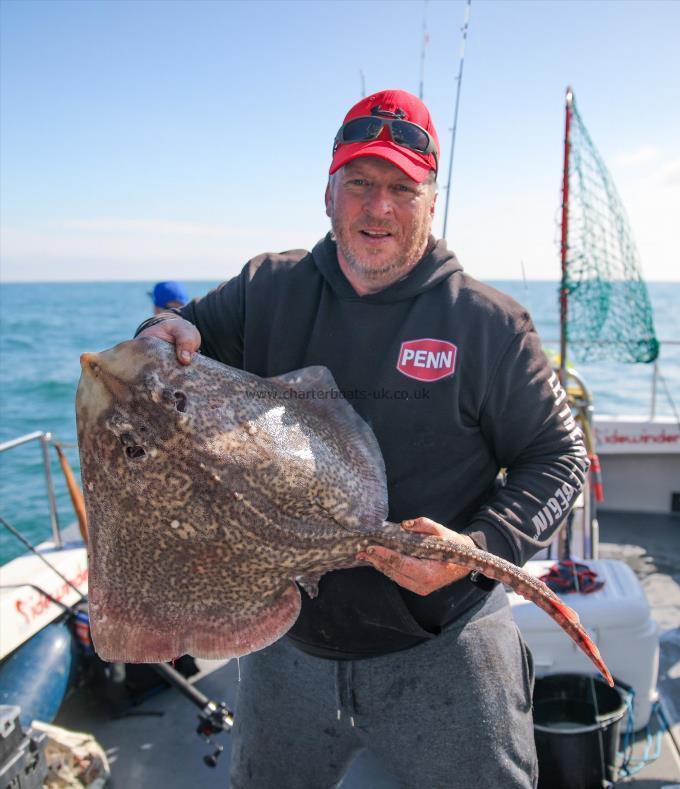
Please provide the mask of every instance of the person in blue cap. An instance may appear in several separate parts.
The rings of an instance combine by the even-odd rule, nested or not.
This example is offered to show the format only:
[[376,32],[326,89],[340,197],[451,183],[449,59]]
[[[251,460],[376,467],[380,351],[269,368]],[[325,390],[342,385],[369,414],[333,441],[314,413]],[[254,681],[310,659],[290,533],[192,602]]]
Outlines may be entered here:
[[158,314],[168,309],[175,308],[180,308],[186,304],[189,300],[188,295],[182,284],[176,281],[163,281],[156,284],[150,294],[154,304],[154,314]]

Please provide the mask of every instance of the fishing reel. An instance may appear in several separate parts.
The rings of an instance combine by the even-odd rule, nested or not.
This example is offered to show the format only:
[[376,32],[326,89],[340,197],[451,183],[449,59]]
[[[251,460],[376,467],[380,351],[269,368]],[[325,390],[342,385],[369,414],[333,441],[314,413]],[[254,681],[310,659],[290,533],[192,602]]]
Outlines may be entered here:
[[[234,721],[233,714],[224,702],[217,702],[209,701],[204,708],[199,716],[199,723],[196,732],[206,740],[207,744],[212,745],[213,743],[212,737],[224,731],[230,732]],[[218,744],[212,754],[206,755],[203,758],[204,763],[213,769],[217,766],[218,760],[224,750],[223,746]]]
[[[225,702],[215,702],[206,696],[184,678],[178,671],[168,664],[153,664],[153,668],[200,709],[199,722],[196,732],[210,745],[214,744],[211,738],[224,731],[230,732],[233,726],[234,720],[233,712],[229,709]],[[218,760],[224,749],[222,745],[218,745],[212,754],[204,756],[203,760],[206,765],[213,768],[217,766]]]

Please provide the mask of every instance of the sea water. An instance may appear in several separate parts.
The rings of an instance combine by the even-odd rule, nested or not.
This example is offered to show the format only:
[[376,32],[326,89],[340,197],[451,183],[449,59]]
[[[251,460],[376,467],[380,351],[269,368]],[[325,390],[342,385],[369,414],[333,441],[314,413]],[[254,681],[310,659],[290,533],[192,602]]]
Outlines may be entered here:
[[[151,314],[150,283],[79,283],[3,284],[0,288],[0,442],[34,431],[49,431],[64,444],[71,466],[78,472],[74,402],[80,372],[79,355],[84,351],[102,350],[132,336],[137,325]],[[34,544],[51,535],[40,448],[37,442],[0,454],[0,514]],[[652,366],[600,362],[577,366],[594,396],[596,413],[650,415]],[[555,348],[558,334],[557,282],[507,282],[489,283],[513,296],[528,308],[546,345]],[[649,283],[649,290],[654,310],[658,339],[680,342],[680,284]],[[664,384],[680,409],[680,345],[662,344],[659,362],[661,376],[656,414],[674,415],[673,406],[664,395]],[[57,462],[52,463],[61,525],[67,525],[74,517]],[[24,547],[0,526],[0,564],[24,551]],[[185,282],[190,297],[199,296],[217,283]]]

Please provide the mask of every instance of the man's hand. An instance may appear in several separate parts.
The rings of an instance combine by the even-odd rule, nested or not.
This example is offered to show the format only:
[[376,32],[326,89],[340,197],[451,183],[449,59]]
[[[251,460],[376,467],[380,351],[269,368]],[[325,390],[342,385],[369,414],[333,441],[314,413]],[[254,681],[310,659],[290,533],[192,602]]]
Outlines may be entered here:
[[[462,579],[470,573],[469,569],[448,561],[430,560],[414,558],[381,546],[371,546],[365,552],[358,554],[357,558],[367,562],[404,588],[417,594],[425,596],[453,582]],[[471,538],[451,530],[425,517],[404,521],[400,525],[407,531],[436,536],[448,541],[472,547],[476,547]]]
[[[155,337],[175,345],[177,358],[180,363],[187,364],[191,363],[192,355],[200,348],[201,342],[200,334],[194,325],[173,313],[167,313],[167,318],[145,329],[137,337]],[[157,317],[163,317],[163,312]]]

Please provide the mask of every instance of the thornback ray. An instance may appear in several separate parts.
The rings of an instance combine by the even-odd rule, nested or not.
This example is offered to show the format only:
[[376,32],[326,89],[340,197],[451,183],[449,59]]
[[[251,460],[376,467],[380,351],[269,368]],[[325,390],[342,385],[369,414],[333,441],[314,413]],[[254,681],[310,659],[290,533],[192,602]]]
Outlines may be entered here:
[[415,557],[452,561],[505,584],[546,611],[592,660],[611,685],[612,679],[598,651],[572,610],[541,581],[507,561],[479,549],[452,544],[434,536],[413,533],[387,521],[387,489],[383,459],[373,432],[341,395],[329,370],[318,365],[267,380],[196,354],[188,367],[178,364],[173,346],[154,338],[138,338],[97,354],[84,354],[76,404],[81,470],[90,532],[89,597],[92,634],[96,650],[103,660],[121,662],[162,662],[186,653],[205,658],[237,657],[272,644],[293,625],[300,611],[299,585],[314,596],[319,578],[328,571],[359,566],[356,555],[371,545],[382,545]]

